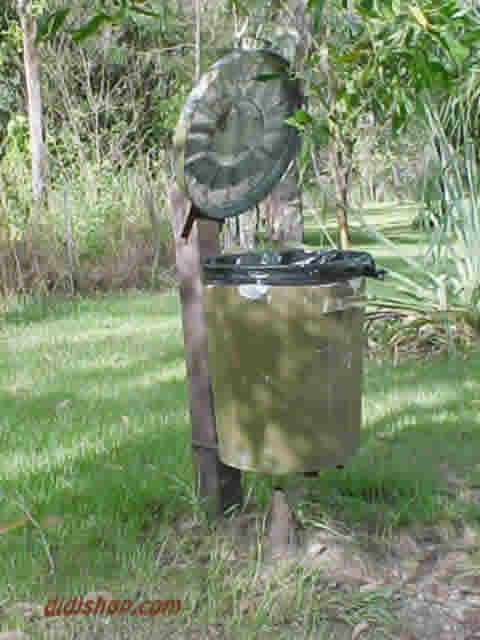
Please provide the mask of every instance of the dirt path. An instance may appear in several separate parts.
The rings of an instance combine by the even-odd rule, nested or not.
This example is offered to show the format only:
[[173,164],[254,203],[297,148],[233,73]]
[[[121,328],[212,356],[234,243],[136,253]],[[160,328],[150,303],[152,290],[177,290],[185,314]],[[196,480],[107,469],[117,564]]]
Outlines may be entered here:
[[394,615],[399,624],[402,640],[480,640],[480,533],[467,525],[460,534],[450,523],[428,529],[405,531],[391,538],[388,550],[373,549],[371,543],[359,536],[352,535],[350,539],[342,539],[334,534],[314,534],[306,544],[306,554],[303,562],[322,570],[340,585],[355,585],[361,591],[391,589]]

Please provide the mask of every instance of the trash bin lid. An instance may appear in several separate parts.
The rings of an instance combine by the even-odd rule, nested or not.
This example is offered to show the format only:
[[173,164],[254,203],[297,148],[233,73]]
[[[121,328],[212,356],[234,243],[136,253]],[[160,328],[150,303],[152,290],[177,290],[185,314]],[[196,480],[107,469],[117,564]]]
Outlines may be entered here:
[[257,283],[268,285],[303,285],[328,284],[350,280],[357,277],[370,277],[383,279],[386,270],[377,268],[371,255],[365,252],[341,250],[307,251],[300,249],[291,249],[278,252],[270,251],[223,255],[208,258],[203,264],[204,284],[218,284],[231,285]]
[[239,49],[219,60],[202,77],[185,102],[176,130],[174,139],[177,181],[189,197],[195,209],[195,217],[205,217],[219,220],[245,212],[266,196],[281,178],[300,147],[298,130],[284,122],[300,107],[302,100],[298,81],[289,76],[289,63],[281,56],[270,50],[245,50]]

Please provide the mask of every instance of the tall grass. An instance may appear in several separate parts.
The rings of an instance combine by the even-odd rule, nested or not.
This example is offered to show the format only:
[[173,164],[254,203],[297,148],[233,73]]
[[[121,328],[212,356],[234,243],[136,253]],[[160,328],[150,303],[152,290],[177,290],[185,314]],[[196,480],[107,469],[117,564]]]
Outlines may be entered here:
[[432,155],[427,159],[425,175],[422,179],[424,187],[423,217],[428,223],[429,230],[427,247],[423,254],[416,257],[405,256],[401,248],[376,229],[367,224],[361,212],[356,212],[369,233],[400,258],[408,269],[400,271],[390,269],[388,275],[394,286],[394,295],[378,296],[370,302],[376,306],[395,310],[399,313],[410,317],[414,322],[427,323],[440,328],[448,335],[457,334],[464,328],[470,338],[480,333],[480,182],[473,142],[467,139],[461,148],[454,149],[448,139],[439,117],[431,107],[426,112],[428,129],[431,135],[429,146],[437,151],[437,157]]
[[442,161],[441,174],[440,178],[446,202],[443,215],[434,227],[427,253],[435,272],[445,274],[447,289],[450,298],[465,308],[475,327],[479,327],[480,297],[480,181],[474,142],[471,138],[465,140],[460,152],[455,152],[449,143],[444,129],[435,113],[430,110],[427,113],[429,124],[436,138]]
[[[0,268],[1,294],[7,298],[16,293],[44,294],[50,291],[71,293],[113,289],[154,287],[168,279],[173,256],[173,244],[166,206],[168,180],[164,157],[154,163],[146,156],[140,156],[134,164],[114,167],[91,160],[59,172],[55,179],[51,177],[45,200],[39,212],[37,230],[32,247],[27,242],[27,231],[32,209],[32,202],[28,179],[27,156],[16,148],[11,150],[0,160],[0,182],[3,186],[3,194],[0,200]],[[13,164],[16,173],[9,172]]]

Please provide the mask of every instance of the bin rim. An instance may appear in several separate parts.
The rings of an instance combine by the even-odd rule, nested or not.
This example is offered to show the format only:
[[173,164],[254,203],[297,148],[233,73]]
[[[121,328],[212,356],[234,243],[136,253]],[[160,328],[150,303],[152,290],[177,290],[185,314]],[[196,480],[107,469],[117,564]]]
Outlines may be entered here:
[[386,270],[377,268],[371,255],[365,252],[335,249],[318,251],[299,249],[289,249],[281,251],[266,250],[259,252],[251,252],[232,254],[225,254],[208,258],[203,263],[203,276],[205,285],[214,284],[235,285],[239,284],[290,285],[322,285],[346,282],[356,278],[367,277],[383,279]]

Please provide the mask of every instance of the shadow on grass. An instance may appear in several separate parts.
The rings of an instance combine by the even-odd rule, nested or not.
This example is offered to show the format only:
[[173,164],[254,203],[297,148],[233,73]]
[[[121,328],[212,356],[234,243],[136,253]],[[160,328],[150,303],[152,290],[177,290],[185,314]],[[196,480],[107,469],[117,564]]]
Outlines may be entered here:
[[[92,359],[92,368],[86,369],[75,369],[75,350],[71,355],[74,364],[64,363],[63,372],[61,367],[45,392],[31,393],[29,389],[0,390],[0,399],[4,412],[4,416],[8,415],[10,428],[4,435],[3,442],[6,448],[28,455],[42,453],[38,449],[42,442],[46,442],[46,450],[65,443],[66,437],[73,442],[77,438],[90,435],[121,421],[122,417],[134,414],[140,418],[146,414],[183,410],[186,403],[183,363],[184,353],[182,343],[174,341],[159,346],[158,340],[142,338],[142,356],[147,352],[148,358],[141,357],[128,366],[100,365]],[[106,342],[114,353],[115,347],[110,337],[95,342],[96,351]],[[118,337],[118,352],[120,353],[124,338]],[[84,343],[78,344],[78,354],[84,353]],[[174,368],[172,373],[162,374],[170,369]],[[52,437],[53,433],[58,436],[58,440]]]
[[[119,294],[115,296],[109,295],[100,295],[86,298],[80,295],[68,298],[54,296],[28,297],[24,301],[18,300],[13,309],[2,314],[1,319],[6,325],[26,326],[46,321],[55,321],[70,318],[74,319],[86,314],[92,314],[101,315],[107,313],[114,314],[116,318],[131,316],[133,312],[147,316],[154,315],[177,315],[179,310],[179,304],[174,292],[159,291],[155,294],[138,292]],[[162,300],[160,312],[158,305],[152,304],[152,299]],[[172,302],[166,307],[163,301],[167,297],[172,297]]]
[[[167,373],[183,360],[183,347],[177,338],[159,347],[158,336],[149,337],[138,335],[143,347],[138,360],[130,352],[128,366],[105,365],[92,359],[91,367],[77,369],[74,357],[70,368],[60,372],[48,391],[35,395],[4,389],[0,397],[9,428],[1,434],[3,450],[8,452],[2,485],[7,500],[0,504],[3,520],[19,517],[14,498],[19,494],[37,519],[60,514],[64,520],[63,532],[46,532],[56,564],[56,584],[52,587],[44,545],[35,528],[16,530],[0,538],[0,571],[6,584],[16,584],[17,596],[30,596],[34,587],[45,599],[50,592],[79,594],[79,583],[94,588],[116,575],[125,575],[135,558],[135,569],[140,572],[152,566],[153,547],[137,542],[152,521],[165,520],[186,509],[193,511],[190,430],[186,415],[187,397],[183,372]],[[364,395],[373,408],[380,407],[366,422],[359,452],[344,471],[328,471],[309,483],[318,505],[341,515],[346,521],[371,523],[372,527],[391,526],[438,516],[445,490],[444,464],[461,471],[475,463],[480,446],[478,423],[466,407],[473,402],[475,391],[465,387],[465,383],[479,379],[480,358],[477,353],[468,360],[405,363],[395,369],[387,365],[367,371]],[[101,302],[111,315],[126,314],[135,322],[135,314],[150,313],[153,301],[147,297],[131,301],[129,308],[117,300]],[[274,343],[271,352],[279,376],[283,367],[278,359],[278,336],[270,336]],[[253,483],[272,487],[272,479],[258,476]],[[422,394],[438,392],[429,404],[422,403]],[[121,352],[123,336],[111,348]],[[254,338],[263,349],[261,331]],[[458,400],[450,398],[447,391],[458,392]],[[469,512],[459,503],[457,512]],[[168,316],[176,313],[167,305]],[[62,376],[68,377],[68,387],[62,381]]]
[[[63,518],[61,531],[43,531],[53,552],[56,569],[54,587],[50,581],[48,557],[37,529],[28,525],[0,537],[0,571],[3,585],[15,585],[16,597],[31,597],[33,588],[42,599],[59,593],[77,595],[80,588],[91,590],[123,573],[134,558],[138,569],[151,565],[153,549],[144,547],[144,557],[139,553],[138,541],[153,522],[165,522],[191,506],[192,477],[189,427],[185,416],[186,396],[183,378],[142,388],[123,389],[118,398],[104,399],[95,406],[84,399],[81,391],[68,395],[69,405],[54,409],[59,400],[65,401],[65,394],[48,393],[33,401],[23,403],[22,412],[36,415],[36,428],[44,434],[24,433],[16,447],[10,447],[11,472],[4,466],[2,523],[23,515],[16,502],[19,496],[38,523],[51,516]],[[90,380],[88,374],[75,378],[79,390]],[[129,373],[123,371],[118,383]]]
[[12,310],[8,311],[3,314],[3,321],[7,324],[19,326],[24,326],[43,321],[54,317],[57,319],[70,316],[78,312],[82,303],[79,298],[67,299],[53,298],[45,295],[45,297],[29,298],[24,301],[17,301]]
[[[393,243],[400,246],[416,246],[420,243],[426,241],[427,237],[425,233],[412,230],[411,226],[399,225],[375,226],[376,230],[383,234]],[[372,233],[353,224],[349,230],[349,238],[352,248],[359,247],[369,247],[382,246],[382,241]],[[304,234],[304,244],[311,246],[313,248],[319,247],[324,248],[329,248],[329,242],[327,237],[321,229],[310,228],[306,228]],[[338,242],[338,234],[334,227],[329,227],[328,232],[335,242]]]
[[[55,327],[44,334],[21,334],[22,350],[3,372],[6,383],[0,390],[2,413],[0,439],[2,445],[0,525],[22,517],[22,503],[38,523],[47,517],[62,516],[63,528],[58,531],[47,529],[43,540],[36,528],[26,523],[0,537],[0,571],[3,586],[14,585],[17,597],[30,597],[34,588],[42,598],[52,590],[65,593],[82,583],[93,589],[115,574],[125,574],[125,568],[138,554],[138,538],[151,521],[169,519],[192,505],[192,477],[189,421],[186,413],[187,401],[184,376],[183,345],[177,330],[165,333],[163,321],[172,317],[178,322],[177,302],[174,298],[158,302],[154,295],[136,299],[116,298],[101,301],[98,313],[125,325],[123,314],[135,325],[135,318],[139,319],[139,333],[109,336],[77,342],[69,326],[61,326],[60,340],[53,340]],[[45,317],[54,321],[71,316],[73,325],[78,320],[75,305],[66,305],[66,313],[58,315],[58,308]],[[56,566],[56,584],[52,587],[44,541],[48,540]],[[44,352],[49,356],[44,381],[32,360],[41,361]],[[152,549],[137,560],[146,571],[152,562]],[[79,315],[94,313],[96,301],[85,301]],[[141,316],[150,314],[159,316],[158,332],[153,321],[141,322]],[[27,368],[24,387],[18,382],[24,363]],[[20,375],[12,378],[8,370],[16,366]],[[33,379],[40,381],[37,389],[30,386]],[[115,365],[115,353],[121,360]]]
[[409,524],[413,522],[433,523],[441,519],[473,519],[480,523],[480,501],[470,502],[463,497],[453,495],[450,481],[452,474],[464,479],[467,488],[469,476],[478,463],[478,452],[480,448],[480,425],[474,403],[479,393],[470,384],[478,379],[480,371],[480,356],[474,353],[469,360],[438,360],[425,363],[407,363],[389,372],[388,366],[381,367],[368,376],[365,392],[368,405],[359,451],[343,471],[326,471],[309,484],[311,496],[338,517],[354,525],[366,526],[376,531]]

